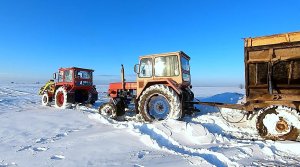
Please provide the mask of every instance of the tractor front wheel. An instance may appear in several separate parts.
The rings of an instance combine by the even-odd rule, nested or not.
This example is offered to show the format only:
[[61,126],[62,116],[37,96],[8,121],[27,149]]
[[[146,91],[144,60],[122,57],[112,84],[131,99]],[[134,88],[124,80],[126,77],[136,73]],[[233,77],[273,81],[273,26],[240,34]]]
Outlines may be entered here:
[[45,106],[49,106],[51,101],[49,96],[48,93],[44,93],[42,97],[42,105]]
[[71,106],[71,104],[67,102],[67,92],[65,88],[64,87],[60,87],[56,90],[55,95],[55,107],[60,109],[64,109],[72,107]]
[[157,120],[162,120],[170,118],[171,119],[177,119],[175,120],[181,119],[183,115],[182,110],[182,105],[179,97],[177,93],[171,88],[165,85],[161,84],[156,84],[158,85],[153,85],[147,88],[142,94],[139,101],[138,109],[143,117],[145,121],[147,121],[151,122]]
[[98,110],[99,110],[99,114],[105,115],[109,116],[113,118],[117,117],[117,108],[114,104],[107,102],[109,103],[105,103],[100,106]]
[[297,139],[299,135],[300,125],[300,118],[299,113],[297,110],[287,107],[277,106],[273,106],[268,108],[260,110],[258,114],[256,126],[258,132],[261,137],[265,139],[274,140],[295,140]]

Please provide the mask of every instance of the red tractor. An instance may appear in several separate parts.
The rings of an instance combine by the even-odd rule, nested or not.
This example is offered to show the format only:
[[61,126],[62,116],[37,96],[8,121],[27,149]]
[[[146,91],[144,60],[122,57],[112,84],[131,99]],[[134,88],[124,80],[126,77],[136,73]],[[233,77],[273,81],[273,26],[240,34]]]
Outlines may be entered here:
[[58,73],[54,73],[53,78],[57,81],[51,80],[49,81],[40,89],[39,94],[42,95],[42,105],[49,105],[53,101],[56,108],[60,108],[62,109],[71,107],[71,104],[78,103],[85,103],[94,104],[98,97],[98,93],[93,83],[93,70],[74,67],[69,68],[60,68]]

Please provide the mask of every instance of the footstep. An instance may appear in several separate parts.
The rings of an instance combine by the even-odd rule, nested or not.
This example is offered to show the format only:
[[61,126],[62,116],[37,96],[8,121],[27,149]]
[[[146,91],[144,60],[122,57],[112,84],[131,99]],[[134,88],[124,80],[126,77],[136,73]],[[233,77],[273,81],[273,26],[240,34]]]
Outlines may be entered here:
[[58,134],[54,137],[64,137],[68,135],[66,132],[65,133],[59,134]]
[[33,146],[29,145],[27,146],[23,146],[16,152],[27,150]]
[[145,157],[145,155],[149,154],[151,152],[147,151],[143,150],[144,151],[140,151],[138,154],[138,158],[141,159]]
[[38,139],[34,142],[39,143],[43,143],[47,142],[48,139],[46,138],[42,138]]
[[44,147],[37,147],[33,148],[34,151],[38,151],[39,152],[48,150],[48,148]]
[[56,160],[61,160],[65,159],[65,156],[61,155],[55,155],[51,157],[51,159]]
[[133,167],[145,167],[143,166],[138,164],[134,164]]
[[[9,163],[1,163],[0,161],[0,167],[6,167],[13,166],[17,166],[17,163],[13,162]],[[2,160],[2,162],[3,162],[3,161]]]

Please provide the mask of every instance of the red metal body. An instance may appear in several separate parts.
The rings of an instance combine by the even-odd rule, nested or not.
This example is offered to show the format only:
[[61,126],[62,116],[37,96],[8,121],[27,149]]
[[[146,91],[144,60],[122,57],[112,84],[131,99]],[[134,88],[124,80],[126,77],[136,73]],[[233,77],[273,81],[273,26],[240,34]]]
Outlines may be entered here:
[[[54,78],[58,80],[55,84],[55,90],[62,86],[66,89],[68,93],[68,97],[67,101],[71,103],[78,102],[83,102],[88,100],[88,99],[94,102],[98,99],[98,92],[97,92],[95,87],[93,84],[93,75],[94,70],[75,67],[70,67],[72,68],[60,68],[58,73],[54,73]],[[55,92],[48,92],[49,96],[52,97],[54,96]],[[82,73],[82,76],[78,75]]]
[[[116,83],[110,83],[109,86],[108,93],[110,97],[114,98],[118,97],[118,92],[123,91],[124,91],[123,87],[123,83],[122,82],[118,82]],[[124,82],[125,90],[130,91],[135,91],[137,88],[137,83],[135,82]]]

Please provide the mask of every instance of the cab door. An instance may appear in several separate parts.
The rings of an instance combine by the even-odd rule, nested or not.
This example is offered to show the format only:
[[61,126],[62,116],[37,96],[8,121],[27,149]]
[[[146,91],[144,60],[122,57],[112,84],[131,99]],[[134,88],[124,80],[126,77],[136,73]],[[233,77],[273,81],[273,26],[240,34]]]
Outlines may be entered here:
[[141,58],[139,66],[139,71],[137,75],[137,95],[139,95],[143,89],[148,80],[153,80],[153,59],[151,58]]

